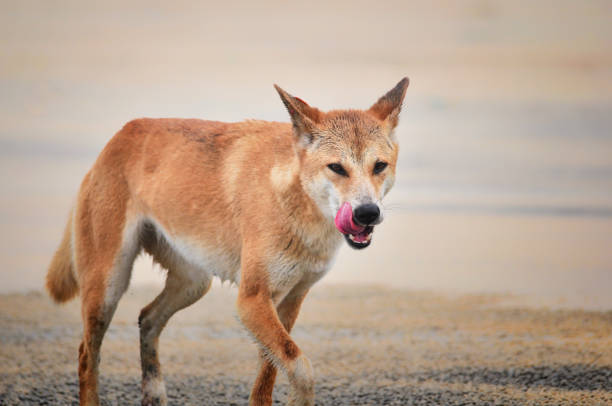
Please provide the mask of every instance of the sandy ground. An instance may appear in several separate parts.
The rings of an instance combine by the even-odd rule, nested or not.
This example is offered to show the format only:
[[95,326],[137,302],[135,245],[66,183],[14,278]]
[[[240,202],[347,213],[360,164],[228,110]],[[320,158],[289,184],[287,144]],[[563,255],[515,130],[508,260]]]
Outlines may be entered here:
[[[376,287],[340,285],[317,286],[306,301],[293,335],[312,361],[316,372],[317,405],[612,405],[612,312],[522,307],[516,297],[504,295],[449,295]],[[257,365],[256,349],[235,318],[234,305],[236,289],[218,286],[202,300],[173,318],[161,337],[160,355],[171,404],[245,405]],[[76,370],[77,349],[81,329],[78,301],[56,307],[43,293],[0,295],[0,404],[76,404],[78,388]],[[101,392],[105,404],[138,404],[140,400],[137,316],[139,309],[155,296],[156,290],[149,288],[130,289],[122,301],[104,342],[101,365]],[[287,392],[287,380],[281,376],[275,394],[275,404],[284,404]]]

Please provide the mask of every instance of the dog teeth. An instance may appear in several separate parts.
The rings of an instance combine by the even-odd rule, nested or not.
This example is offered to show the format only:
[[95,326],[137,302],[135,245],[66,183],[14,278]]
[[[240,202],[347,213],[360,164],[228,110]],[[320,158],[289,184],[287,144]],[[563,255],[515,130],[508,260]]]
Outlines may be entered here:
[[368,243],[371,239],[372,235],[372,233],[371,233],[367,235],[366,240],[362,242],[356,241],[354,235],[350,234],[348,234],[349,239],[355,243],[364,245]]

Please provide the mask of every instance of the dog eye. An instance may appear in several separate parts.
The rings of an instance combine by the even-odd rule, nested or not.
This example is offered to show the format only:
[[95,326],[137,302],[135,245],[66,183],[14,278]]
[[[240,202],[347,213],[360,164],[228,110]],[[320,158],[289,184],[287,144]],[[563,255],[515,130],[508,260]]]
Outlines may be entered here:
[[328,165],[328,168],[334,172],[342,176],[348,177],[349,176],[345,169],[344,170],[343,166],[337,163],[333,163]]
[[373,171],[374,174],[379,174],[389,165],[385,162],[379,161],[375,164]]

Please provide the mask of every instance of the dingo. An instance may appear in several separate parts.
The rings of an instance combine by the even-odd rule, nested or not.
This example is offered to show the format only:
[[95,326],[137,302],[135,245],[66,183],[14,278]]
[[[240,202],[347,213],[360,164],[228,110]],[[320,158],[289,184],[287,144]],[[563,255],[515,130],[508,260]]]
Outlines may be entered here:
[[50,265],[46,285],[53,299],[62,303],[80,293],[82,303],[83,337],[79,350],[80,405],[98,405],[98,367],[101,342],[121,296],[128,289],[133,261],[143,249],[168,271],[164,289],[155,300],[142,309],[139,318],[143,405],[164,405],[167,401],[157,353],[158,337],[172,315],[195,302],[209,290],[214,275],[239,285],[237,304],[239,318],[260,346],[261,367],[250,396],[250,405],[271,405],[277,366],[287,373],[291,386],[289,405],[314,405],[314,381],[311,363],[289,335],[308,289],[328,271],[344,236],[349,246],[359,249],[369,246],[374,226],[382,222],[381,200],[393,185],[399,146],[394,132],[409,81],[405,78],[367,110],[337,110],[324,113],[275,86],[290,115],[292,124],[257,121],[229,123],[191,119],[137,119],[126,124],[108,143],[83,181],[60,245]]

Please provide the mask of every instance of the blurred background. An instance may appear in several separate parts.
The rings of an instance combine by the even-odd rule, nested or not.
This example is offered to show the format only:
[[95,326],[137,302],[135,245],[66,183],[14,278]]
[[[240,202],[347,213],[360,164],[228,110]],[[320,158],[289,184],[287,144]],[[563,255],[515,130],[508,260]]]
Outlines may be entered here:
[[[404,76],[411,78],[398,131],[401,150],[396,186],[386,200],[386,221],[377,229],[372,246],[360,253],[343,246],[335,267],[321,283],[364,283],[447,292],[505,292],[519,295],[524,300],[612,310],[612,4],[608,1],[469,1],[309,2],[106,2],[96,5],[80,1],[1,2],[0,11],[0,293],[42,289],[46,267],[60,239],[67,216],[81,180],[109,138],[128,120],[138,117],[191,117],[228,121],[250,118],[288,121],[288,116],[271,84],[275,83],[319,108],[366,108]],[[164,274],[144,256],[136,262],[133,285],[162,284]]]

